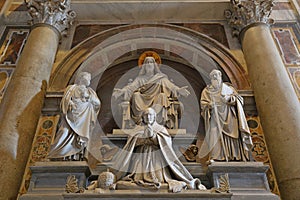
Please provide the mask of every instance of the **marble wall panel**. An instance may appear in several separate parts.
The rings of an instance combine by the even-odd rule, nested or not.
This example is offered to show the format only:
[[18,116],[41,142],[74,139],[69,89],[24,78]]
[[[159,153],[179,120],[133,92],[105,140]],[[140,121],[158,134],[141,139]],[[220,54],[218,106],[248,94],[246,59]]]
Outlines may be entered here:
[[106,25],[99,25],[93,24],[91,25],[81,25],[77,26],[75,31],[72,44],[72,48],[84,40],[96,34],[106,30],[120,26],[120,24],[116,25],[112,24]]
[[14,68],[0,68],[0,103],[1,101],[1,100],[10,81],[12,75],[14,71]]
[[297,93],[298,97],[300,97],[300,66],[298,67],[288,67],[287,69],[289,73],[291,80],[295,89]]
[[26,40],[29,34],[29,29],[27,28],[25,29],[21,27],[7,27],[2,37],[0,42],[1,46],[0,53],[0,66],[12,65],[16,64],[23,48],[26,42]]
[[[175,25],[182,26],[193,30],[197,32],[202,33],[216,40],[221,43],[227,47],[228,47],[228,44],[224,28],[222,24],[212,23],[211,24],[207,23],[177,23],[173,25]],[[96,34],[109,29],[118,27],[119,26],[126,25],[124,24],[118,24],[100,25],[96,24],[93,24],[89,25],[81,25],[77,26],[75,32],[72,44],[72,48],[78,44],[89,37]]]
[[[273,10],[291,10],[293,9],[291,3],[289,2],[276,2],[273,8]],[[298,1],[300,0],[296,0]]]
[[274,38],[277,42],[280,52],[285,64],[288,65],[300,64],[300,60],[299,45],[297,38],[296,38],[293,30],[291,27],[287,27],[285,28],[273,28],[272,30]]
[[285,65],[290,77],[290,79],[295,89],[296,95],[297,93],[299,100],[300,98],[300,80],[299,75],[300,71],[300,42],[299,44],[300,38],[300,28],[298,24],[296,23],[278,23],[280,24],[275,24],[273,28],[271,29],[275,41],[280,52]]
[[3,1],[0,1],[0,12],[3,6],[4,6],[5,0],[1,0]]
[[225,32],[224,26],[221,24],[198,23],[182,23],[180,24],[174,24],[176,25],[183,26],[183,27],[191,29],[197,32],[202,33],[216,40],[222,44],[227,47],[229,47],[227,39]]

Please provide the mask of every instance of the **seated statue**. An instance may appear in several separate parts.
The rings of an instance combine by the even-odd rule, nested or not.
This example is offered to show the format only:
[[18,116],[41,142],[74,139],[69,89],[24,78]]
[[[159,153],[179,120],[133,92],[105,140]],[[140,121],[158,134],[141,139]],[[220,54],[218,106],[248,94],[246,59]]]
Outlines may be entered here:
[[176,155],[172,147],[172,140],[165,127],[156,123],[156,114],[153,108],[148,108],[143,113],[144,130],[138,131],[128,138],[127,142],[123,149],[118,153],[114,159],[113,171],[116,176],[117,184],[117,189],[127,187],[131,189],[132,185],[139,187],[153,189],[159,189],[165,183],[168,187],[169,191],[175,192],[179,192],[183,189],[195,189],[206,190],[205,186],[201,184],[200,179],[194,178],[179,160]]
[[[183,105],[178,101],[178,96],[181,95],[187,97],[190,93],[186,88],[188,87],[179,87],[172,83],[165,74],[161,72],[153,56],[149,56],[145,58],[139,74],[135,79],[122,89],[115,89],[113,96],[116,98],[123,96],[124,103],[121,104],[123,111],[123,118],[125,117],[127,119],[123,119],[123,123],[130,118],[134,121],[135,124],[141,124],[142,118],[142,112],[147,108],[152,107],[156,111],[157,115],[157,122],[160,124],[165,126],[170,129],[178,129],[178,118],[180,118],[181,113],[183,109]],[[122,129],[126,127],[122,125]]]
[[91,74],[86,72],[80,72],[77,77],[76,77],[75,84],[67,87],[64,93],[63,97],[61,101],[61,122],[57,133],[56,134],[54,141],[48,154],[49,159],[81,160],[86,157],[85,152],[91,134],[95,125],[97,119],[97,115],[100,109],[100,101],[97,96],[97,95],[93,89],[89,87],[91,78]]

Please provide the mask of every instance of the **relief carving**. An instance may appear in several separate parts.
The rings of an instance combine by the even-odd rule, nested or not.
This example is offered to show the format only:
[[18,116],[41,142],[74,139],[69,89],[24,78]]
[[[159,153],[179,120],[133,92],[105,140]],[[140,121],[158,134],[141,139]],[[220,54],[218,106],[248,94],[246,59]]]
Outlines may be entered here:
[[80,188],[78,185],[78,181],[76,177],[74,175],[70,175],[67,177],[65,191],[68,193],[82,193],[84,192],[84,188]]
[[219,179],[219,187],[217,188],[212,188],[212,192],[221,193],[230,193],[230,188],[229,177],[228,173],[225,174],[220,176]]

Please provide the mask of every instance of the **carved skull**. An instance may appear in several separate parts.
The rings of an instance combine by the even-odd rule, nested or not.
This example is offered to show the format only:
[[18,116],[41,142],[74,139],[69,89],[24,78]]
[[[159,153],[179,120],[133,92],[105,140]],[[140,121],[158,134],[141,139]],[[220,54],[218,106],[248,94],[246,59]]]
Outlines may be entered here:
[[111,185],[112,187],[115,181],[115,175],[113,173],[109,172],[104,172],[100,173],[100,174],[98,178],[98,187],[104,189],[110,189]]

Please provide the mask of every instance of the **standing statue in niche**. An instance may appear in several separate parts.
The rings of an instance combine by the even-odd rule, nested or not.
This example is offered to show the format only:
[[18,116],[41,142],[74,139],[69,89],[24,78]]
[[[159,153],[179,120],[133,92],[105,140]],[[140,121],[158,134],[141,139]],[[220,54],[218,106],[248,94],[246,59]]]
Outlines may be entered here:
[[[178,87],[168,79],[167,75],[161,72],[157,63],[153,56],[147,56],[144,60],[140,70],[139,75],[135,79],[122,89],[115,89],[113,95],[116,99],[123,95],[123,99],[125,102],[129,102],[130,108],[126,108],[125,114],[123,111],[123,116],[131,117],[135,124],[141,124],[142,118],[142,112],[147,108],[152,107],[156,111],[157,115],[157,122],[165,126],[170,129],[178,129],[178,119],[182,115],[183,106],[178,100],[178,95],[187,96],[191,93],[186,89],[188,86],[182,87]],[[154,55],[157,55],[154,51]]]
[[76,160],[82,160],[87,157],[86,149],[91,135],[95,125],[100,108],[100,101],[97,96],[97,95],[93,89],[89,87],[91,78],[91,74],[86,72],[80,72],[77,76],[74,84],[67,87],[64,93],[63,97],[61,101],[61,110],[62,114],[60,126],[57,133],[47,158],[53,159]]
[[206,136],[200,151],[200,157],[209,156],[209,162],[220,161],[249,161],[251,156],[252,140],[243,109],[243,99],[231,85],[222,81],[222,73],[218,70],[213,70],[210,74],[211,84],[206,87],[202,92],[201,97],[201,107],[202,111],[201,113],[205,122],[205,126]]
[[153,108],[148,108],[143,113],[144,130],[138,131],[128,138],[127,142],[122,151],[115,157],[113,169],[117,170],[115,173],[118,181],[117,184],[117,189],[132,189],[138,187],[154,189],[160,189],[164,183],[168,185],[169,191],[174,192],[180,192],[181,190],[186,188],[191,189],[195,189],[206,190],[205,186],[201,184],[200,179],[194,178],[179,160],[176,155],[172,147],[172,140],[165,127],[156,123],[156,114]]

